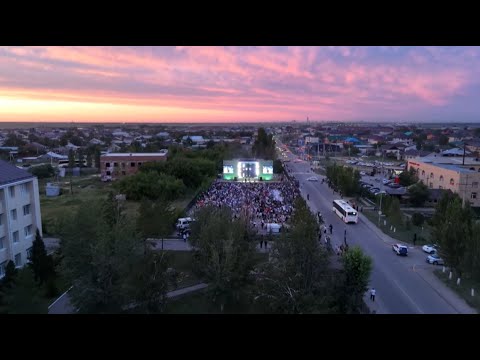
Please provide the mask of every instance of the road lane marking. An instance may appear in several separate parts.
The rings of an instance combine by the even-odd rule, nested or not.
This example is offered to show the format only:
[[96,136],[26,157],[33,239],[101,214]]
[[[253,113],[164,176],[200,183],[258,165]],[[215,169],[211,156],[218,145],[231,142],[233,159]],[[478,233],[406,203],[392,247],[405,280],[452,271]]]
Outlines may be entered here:
[[396,280],[392,278],[393,283],[398,287],[405,296],[409,299],[411,303],[415,306],[419,313],[424,314],[424,313],[411,297],[406,293],[404,289],[400,286]]

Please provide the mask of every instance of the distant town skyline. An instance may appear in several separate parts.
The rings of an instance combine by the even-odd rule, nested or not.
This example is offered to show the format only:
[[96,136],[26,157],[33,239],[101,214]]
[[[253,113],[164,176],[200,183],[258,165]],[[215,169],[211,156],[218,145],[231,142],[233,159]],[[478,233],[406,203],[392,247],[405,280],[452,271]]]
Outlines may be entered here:
[[307,117],[310,121],[419,122],[443,122],[448,123],[479,122],[480,108],[477,103],[480,92],[480,47],[329,47],[0,47],[0,122],[92,122],[227,123],[306,121]]

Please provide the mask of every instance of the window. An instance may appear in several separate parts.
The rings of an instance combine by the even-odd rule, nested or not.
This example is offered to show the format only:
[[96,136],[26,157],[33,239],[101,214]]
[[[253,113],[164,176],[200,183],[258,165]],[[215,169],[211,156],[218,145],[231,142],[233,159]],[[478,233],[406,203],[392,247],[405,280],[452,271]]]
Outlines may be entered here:
[[477,193],[476,192],[472,192],[471,195],[471,199],[476,199],[477,197]]
[[25,237],[28,237],[32,235],[32,225],[29,225],[25,227],[24,228]]
[[472,186],[473,188],[477,188],[478,186],[478,182],[472,182]]
[[443,186],[439,186],[439,189],[443,189]]
[[138,162],[138,163],[139,168],[142,164],[142,162]]
[[5,262],[0,263],[0,278],[4,276],[5,276],[5,272],[7,263],[7,261],[3,261]]
[[116,162],[112,163],[114,164],[114,167],[118,167],[118,163]]
[[110,167],[110,162],[106,162],[106,167]]
[[441,183],[442,181],[443,183],[444,179],[443,174],[442,176],[441,174],[439,179]]
[[17,213],[16,209],[12,209],[14,210],[11,210],[11,217],[12,221],[15,220],[17,220]]
[[15,255],[15,265],[16,267],[20,267],[22,265],[21,260],[22,262],[21,258],[21,254],[19,253]]
[[434,178],[434,174],[432,173],[430,173],[430,178],[433,179]]
[[111,175],[111,171],[106,171],[106,175],[109,176]]
[[19,241],[19,233],[20,232],[16,231],[12,233],[13,242],[16,243],[20,242]]
[[0,237],[0,250],[4,249],[5,247],[6,237],[4,236],[2,237]]
[[136,163],[135,165],[135,162],[131,162],[131,167],[135,167]]
[[452,177],[450,180],[450,185],[454,185],[455,183],[454,184],[454,180]]
[[121,164],[122,169],[123,168],[125,168],[125,164],[123,161]]
[[123,171],[120,173],[124,176],[127,174],[125,173],[127,172]]
[[15,190],[14,186],[10,186],[12,187],[9,187],[9,193],[11,198],[14,198],[15,196]]
[[431,181],[429,184],[430,189],[431,188],[433,188],[433,184]]
[[29,215],[30,213],[30,204],[26,204],[28,205],[24,205],[23,208],[23,212],[24,216]]
[[28,248],[26,251],[27,255],[27,259],[30,259],[32,255],[32,247]]
[[23,195],[27,195],[29,194],[29,190],[28,183],[23,183],[25,184],[21,184],[21,191]]
[[422,174],[423,177],[425,175],[425,171],[423,169]]

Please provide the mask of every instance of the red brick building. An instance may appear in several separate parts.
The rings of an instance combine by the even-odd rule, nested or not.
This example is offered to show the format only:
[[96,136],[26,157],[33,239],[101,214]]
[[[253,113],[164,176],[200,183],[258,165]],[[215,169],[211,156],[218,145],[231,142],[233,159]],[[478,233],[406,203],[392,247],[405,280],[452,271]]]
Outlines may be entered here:
[[114,180],[129,175],[135,174],[143,163],[149,162],[166,161],[168,152],[168,150],[162,150],[161,152],[155,153],[108,153],[100,156],[100,167],[102,180]]

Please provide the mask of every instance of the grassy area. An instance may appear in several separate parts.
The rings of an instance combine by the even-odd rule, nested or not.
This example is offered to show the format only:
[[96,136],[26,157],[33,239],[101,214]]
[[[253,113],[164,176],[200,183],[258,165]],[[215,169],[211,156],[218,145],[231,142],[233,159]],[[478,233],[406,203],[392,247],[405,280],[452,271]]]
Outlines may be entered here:
[[[70,178],[66,177],[59,183],[61,187],[61,195],[57,197],[47,197],[45,194],[46,183],[52,181],[43,179],[39,181],[39,185],[41,209],[42,221],[45,226],[44,231],[49,235],[55,235],[56,231],[55,226],[57,219],[63,215],[75,212],[82,203],[90,203],[100,198],[107,196],[109,190],[113,190],[112,183],[103,183],[98,176],[92,175],[87,176],[73,177],[70,185]],[[192,192],[173,202],[173,206],[179,210],[183,210],[193,198],[195,194]],[[127,200],[124,204],[126,215],[136,216],[139,206],[139,202]],[[72,188],[73,194],[71,192]]]
[[[411,224],[409,229],[404,225],[396,226],[396,231],[390,230],[390,226],[392,225],[386,217],[381,217],[379,224],[378,219],[378,213],[372,210],[364,210],[363,213],[370,221],[378,227],[386,234],[402,242],[409,243],[413,244],[413,239],[416,232],[417,238],[416,245],[421,245],[426,244],[430,242],[430,226],[425,223],[422,231],[422,228]],[[384,224],[384,220],[386,220],[386,227]],[[422,242],[422,238],[424,239]]]
[[[474,307],[478,311],[480,311],[480,288],[479,284],[471,279],[466,278],[462,278],[460,285],[457,285],[456,282],[457,277],[455,273],[452,274],[452,278],[450,281],[448,278],[449,273],[447,270],[444,274],[440,269],[434,271],[435,275],[467,302],[470,306]],[[471,291],[472,287],[476,293],[474,297],[471,296]]]
[[[45,192],[46,180],[40,180],[39,185],[42,221],[46,226],[46,232],[49,234],[54,234],[56,220],[63,214],[71,213],[77,210],[80,205],[84,203],[90,203],[101,197],[106,196],[108,188],[111,188],[111,184],[106,184],[100,181],[99,177],[91,176],[72,177],[72,184],[70,184],[70,179],[66,178],[59,183],[62,191],[62,195],[55,197],[46,197]],[[71,187],[73,190],[73,195],[71,192]]]

